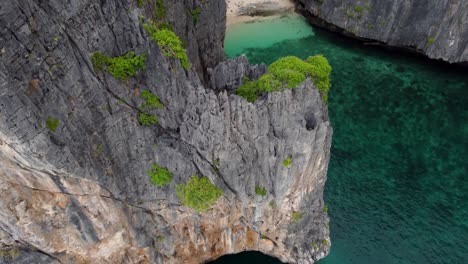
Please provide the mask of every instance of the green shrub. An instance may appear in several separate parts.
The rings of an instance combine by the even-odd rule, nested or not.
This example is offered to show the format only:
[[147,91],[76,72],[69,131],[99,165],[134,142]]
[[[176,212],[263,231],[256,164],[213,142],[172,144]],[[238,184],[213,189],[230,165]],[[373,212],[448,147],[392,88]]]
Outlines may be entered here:
[[94,52],[91,57],[91,61],[93,65],[94,70],[97,71],[101,71],[105,70],[105,66],[107,65],[108,61],[109,58],[99,52]]
[[266,196],[268,191],[267,190],[266,188],[258,185],[258,186],[255,187],[255,193],[260,196]]
[[57,119],[51,118],[53,117],[48,116],[46,120],[46,126],[48,130],[52,132],[56,131],[56,130],[59,125],[59,120]]
[[216,172],[219,172],[220,163],[220,159],[218,158],[214,159],[213,157],[212,164],[213,162],[213,167]]
[[142,7],[145,1],[146,0],[136,0],[137,4],[137,7],[140,8]]
[[291,166],[292,162],[292,157],[289,157],[283,161],[283,166],[287,168],[289,168]]
[[360,13],[364,11],[364,7],[362,6],[355,6],[354,9],[354,11]]
[[155,115],[151,115],[146,113],[140,113],[138,117],[138,122],[139,120],[140,125],[147,126],[157,124],[157,117]]
[[202,177],[192,176],[186,184],[178,184],[176,187],[176,193],[177,197],[181,200],[182,205],[195,209],[198,213],[206,210],[210,208],[223,193],[221,189],[212,184],[208,178],[204,176]]
[[324,212],[327,213],[328,213],[328,207],[326,204],[323,209]]
[[236,94],[243,97],[250,102],[254,102],[261,93],[267,92],[280,91],[286,88],[292,89],[296,87],[308,77],[311,77],[315,85],[320,92],[325,103],[327,101],[329,88],[331,87],[330,81],[331,67],[326,58],[322,55],[310,56],[306,61],[305,61],[293,56],[285,57],[273,62],[268,68],[268,72],[255,81],[246,81],[236,89]]
[[199,15],[201,14],[201,9],[199,7],[195,8],[195,9],[191,11],[191,14],[193,18],[193,20],[195,24],[197,23],[199,19]]
[[318,249],[318,245],[314,240],[312,243],[311,241],[311,245],[315,251],[316,250]]
[[161,29],[166,29],[172,31],[173,31],[173,29],[172,25],[166,22],[161,22],[160,24],[159,22],[158,28]]
[[332,68],[327,59],[322,55],[318,55],[314,56],[310,56],[305,60],[313,67],[311,76],[315,85],[321,94],[324,102],[327,103],[328,99],[328,93],[331,86],[331,82],[330,77],[332,70]]
[[126,54],[127,55],[111,58],[109,59],[108,64],[107,71],[113,76],[118,79],[125,80],[129,77],[134,77],[139,69],[144,69],[145,65],[146,55],[137,55],[136,56],[134,52],[130,52]]
[[270,208],[274,209],[275,207],[275,202],[274,201],[270,201],[269,205],[270,207]]
[[145,103],[138,108],[143,109],[150,109],[161,108],[165,106],[159,101],[159,97],[147,90],[143,90],[141,93],[140,97],[145,100]]
[[165,19],[166,15],[166,9],[163,0],[156,0],[156,2],[154,14],[156,19],[160,20]]
[[425,44],[430,45],[434,43],[435,43],[435,38],[434,37],[430,37],[427,39],[427,43]]
[[322,240],[322,244],[323,246],[327,246],[328,244],[327,240],[323,239],[325,240]]
[[173,177],[169,170],[166,168],[160,166],[156,163],[153,163],[151,169],[146,172],[147,174],[150,178],[152,183],[160,187],[167,184],[171,181]]
[[293,222],[297,222],[302,218],[302,214],[296,211],[295,210],[292,214],[292,216]]
[[247,100],[247,101],[252,103],[253,102],[257,99],[259,91],[258,86],[258,82],[254,81],[246,81],[240,86],[236,89],[236,94],[242,97]]
[[106,70],[108,72],[114,77],[118,79],[125,80],[129,77],[133,77],[136,76],[137,71],[145,68],[146,54],[136,56],[134,52],[130,52],[122,56],[116,57],[109,57],[98,52],[94,52],[91,58],[95,71],[102,71]]
[[189,69],[191,66],[189,62],[188,57],[184,48],[182,42],[178,36],[171,30],[167,28],[157,28],[157,24],[151,21],[148,23],[144,23],[143,26],[149,34],[151,39],[156,42],[161,49],[163,54],[167,57],[175,58],[180,60],[181,66],[185,69]]

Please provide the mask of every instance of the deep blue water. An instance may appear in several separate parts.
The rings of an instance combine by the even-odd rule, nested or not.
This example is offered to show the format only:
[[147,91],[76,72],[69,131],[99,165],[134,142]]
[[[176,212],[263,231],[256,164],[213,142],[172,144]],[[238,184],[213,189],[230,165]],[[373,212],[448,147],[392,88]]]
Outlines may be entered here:
[[[245,52],[251,63],[270,63],[283,56],[294,55],[302,58],[316,54],[325,54],[333,68],[332,79],[333,85],[329,95],[329,113],[334,132],[325,197],[329,209],[332,246],[330,255],[319,264],[397,264],[430,263],[468,264],[468,185],[467,181],[468,133],[468,69],[434,61],[400,52],[365,45],[310,26],[301,17],[293,15],[275,20],[237,25],[228,29],[225,46],[227,56],[232,57]],[[249,252],[234,256],[224,257],[215,263],[281,263],[276,260],[257,253]]]

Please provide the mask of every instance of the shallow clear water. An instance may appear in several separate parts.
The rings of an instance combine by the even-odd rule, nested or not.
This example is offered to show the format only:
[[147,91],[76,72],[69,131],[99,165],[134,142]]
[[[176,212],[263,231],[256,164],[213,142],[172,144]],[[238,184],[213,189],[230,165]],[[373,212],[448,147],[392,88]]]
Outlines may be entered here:
[[[225,44],[226,53],[230,57],[245,53],[252,63],[270,63],[283,56],[294,55],[302,58],[316,54],[325,54],[333,68],[332,78],[333,86],[329,96],[329,114],[334,130],[331,159],[325,193],[325,199],[329,209],[332,245],[331,254],[319,264],[386,264],[433,263],[468,264],[468,184],[467,180],[468,134],[468,69],[456,67],[403,53],[364,45],[322,30],[311,27],[300,16],[292,15],[275,20],[238,25],[228,29]],[[281,263],[257,254],[245,253],[236,259],[236,255],[216,263],[245,263],[245,257],[249,255],[253,263]]]

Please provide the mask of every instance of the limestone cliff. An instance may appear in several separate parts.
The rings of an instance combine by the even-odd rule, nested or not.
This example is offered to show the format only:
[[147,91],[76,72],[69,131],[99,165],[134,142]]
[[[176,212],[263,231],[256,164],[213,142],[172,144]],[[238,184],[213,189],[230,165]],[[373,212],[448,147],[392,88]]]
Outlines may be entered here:
[[440,59],[450,62],[468,62],[468,1],[463,0],[354,0],[296,0],[309,15],[314,23],[361,38],[380,41],[389,45],[407,48],[426,54],[429,58]]
[[[327,216],[322,197],[326,176],[332,132],[326,107],[309,79],[293,91],[271,93],[252,104],[230,92],[247,76],[254,78],[265,70],[264,66],[250,66],[244,57],[224,62],[225,2],[220,0],[165,1],[168,21],[185,43],[192,67],[184,71],[179,61],[164,56],[159,46],[152,42],[141,24],[141,18],[153,16],[155,1],[98,1],[8,0],[1,3],[0,11],[0,251],[10,253],[19,249],[19,255],[14,259],[0,258],[0,263],[199,263],[227,254],[247,250],[258,250],[292,263],[311,263],[327,254],[330,246]],[[223,195],[210,210],[199,214],[181,204],[174,191],[176,184],[184,182],[193,174],[206,176],[223,191]],[[146,68],[127,80],[118,80],[109,74],[95,71],[89,57],[96,51],[112,56],[120,56],[130,51],[147,54]],[[140,95],[144,89],[159,96],[164,107],[152,111],[158,118],[158,125],[141,126],[137,120],[142,102]],[[169,185],[158,187],[152,184],[146,172],[154,162],[168,168],[175,176]],[[265,197],[255,194],[255,186],[263,186],[269,191]],[[49,118],[58,121],[52,130],[46,122]],[[291,166],[283,166],[283,160],[292,158]],[[200,10],[196,20],[191,10]]]

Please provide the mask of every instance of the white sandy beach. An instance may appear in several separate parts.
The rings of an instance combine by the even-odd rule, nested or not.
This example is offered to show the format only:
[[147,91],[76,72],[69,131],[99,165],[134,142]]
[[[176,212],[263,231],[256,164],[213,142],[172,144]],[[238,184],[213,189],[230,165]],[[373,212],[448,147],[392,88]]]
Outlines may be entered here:
[[250,6],[254,7],[257,5],[268,6],[268,9],[271,10],[277,11],[278,14],[283,12],[290,11],[294,10],[294,4],[289,0],[227,0],[227,26],[229,26],[238,23],[257,20],[268,19],[275,17],[277,15],[265,16],[251,16],[239,14],[242,7]]

